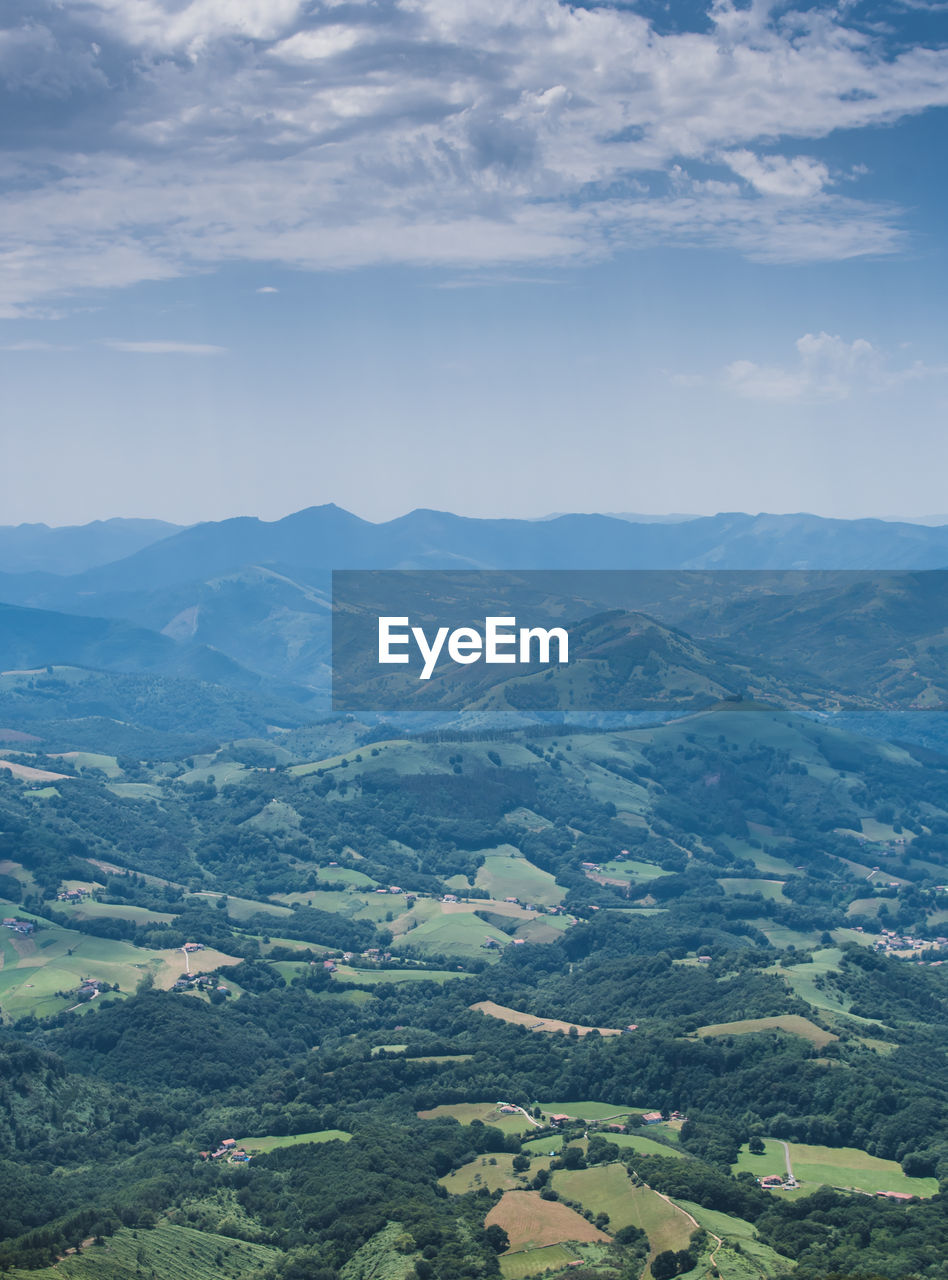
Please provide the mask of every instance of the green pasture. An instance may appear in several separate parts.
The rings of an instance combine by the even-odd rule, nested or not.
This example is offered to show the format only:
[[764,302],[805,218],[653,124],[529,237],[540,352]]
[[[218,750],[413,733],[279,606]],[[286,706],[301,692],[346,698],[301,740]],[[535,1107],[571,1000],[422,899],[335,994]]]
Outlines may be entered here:
[[59,758],[72,763],[79,773],[89,770],[99,770],[111,779],[120,778],[123,772],[119,766],[117,756],[84,751],[71,751],[53,754],[52,758]]
[[[684,1158],[684,1153],[675,1145],[669,1145],[639,1133],[632,1134],[612,1133],[603,1130],[603,1135],[607,1140],[623,1149],[631,1149],[642,1155],[662,1156],[676,1158]],[[669,1137],[665,1126],[661,1126],[661,1130],[664,1136]]]
[[442,983],[452,979],[470,977],[465,971],[437,969],[414,969],[406,968],[384,969],[359,969],[349,965],[338,965],[332,976],[334,982],[364,985],[383,985],[392,983],[430,981]]
[[[574,1118],[585,1120],[603,1120],[614,1119],[619,1123],[625,1123],[629,1115],[640,1109],[616,1104],[585,1100],[569,1102],[540,1102],[543,1115],[558,1114],[566,1114]],[[641,1108],[646,1111],[651,1108]]]
[[335,1129],[328,1129],[296,1135],[272,1135],[261,1137],[245,1137],[237,1139],[237,1146],[249,1152],[258,1152],[262,1153],[297,1145],[335,1141],[348,1142],[352,1135],[346,1131]]
[[119,798],[136,800],[160,800],[163,794],[159,786],[149,783],[127,782],[112,782],[108,784],[107,789]]
[[[809,1192],[823,1185],[871,1192],[888,1191],[928,1197],[938,1193],[937,1179],[931,1178],[907,1177],[897,1162],[876,1157],[856,1148],[836,1148],[788,1142],[793,1177]],[[765,1151],[762,1155],[751,1155],[746,1145],[742,1146],[732,1172],[748,1170],[760,1177],[775,1173],[785,1175],[786,1167],[783,1143],[777,1140],[764,1139]]]
[[[502,948],[509,944],[509,938],[503,932],[471,914],[459,913],[436,917],[395,938],[392,943],[392,950],[396,951],[407,946],[432,955],[456,955],[462,957],[498,958]],[[487,937],[493,938],[500,946],[484,950],[483,944]]]
[[569,1273],[568,1269],[579,1260],[592,1263],[603,1256],[604,1246],[592,1244],[554,1244],[502,1255],[499,1260],[503,1280],[527,1280],[534,1276],[556,1276]]
[[416,1114],[423,1119],[452,1118],[464,1125],[468,1125],[474,1120],[480,1120],[486,1125],[499,1129],[504,1133],[519,1134],[526,1133],[535,1127],[521,1113],[503,1114],[499,1111],[495,1103],[480,1102],[474,1103],[444,1104],[429,1110],[420,1111]]
[[761,917],[749,922],[762,932],[776,949],[784,949],[791,945],[798,950],[805,950],[815,946],[818,942],[820,934],[815,930],[806,933]]
[[491,897],[501,901],[507,897],[515,897],[524,902],[533,902],[543,905],[558,905],[565,895],[565,889],[557,885],[553,876],[530,863],[511,845],[502,845],[493,850],[485,851],[485,859],[476,876],[476,885],[488,891]]
[[132,905],[103,903],[88,898],[78,903],[59,902],[55,903],[55,910],[78,920],[89,920],[107,918],[129,920],[143,926],[169,923],[176,918],[172,912],[158,912]]
[[610,878],[623,880],[629,883],[647,882],[668,874],[655,864],[638,861],[631,859],[616,859],[606,863],[599,864],[603,875]]

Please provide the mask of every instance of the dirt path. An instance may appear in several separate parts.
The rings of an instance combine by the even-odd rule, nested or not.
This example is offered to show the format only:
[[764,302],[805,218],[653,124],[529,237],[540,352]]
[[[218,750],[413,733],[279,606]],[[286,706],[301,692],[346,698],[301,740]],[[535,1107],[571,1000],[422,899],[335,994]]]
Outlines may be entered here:
[[716,1244],[709,1256],[709,1260],[712,1267],[716,1267],[716,1253],[723,1245],[723,1239],[715,1233],[706,1228],[702,1228],[692,1214],[676,1203],[666,1194],[659,1192],[648,1184],[643,1182],[653,1193],[680,1212],[692,1223],[695,1230],[704,1230],[706,1234],[715,1240]]
[[787,1142],[780,1140],[784,1150],[787,1176],[789,1181],[794,1181],[794,1177],[791,1162],[790,1150]]
[[523,1115],[530,1123],[536,1127],[543,1127],[542,1123],[529,1114],[529,1113],[525,1108],[511,1104],[505,1103],[501,1105],[514,1107],[516,1111]]

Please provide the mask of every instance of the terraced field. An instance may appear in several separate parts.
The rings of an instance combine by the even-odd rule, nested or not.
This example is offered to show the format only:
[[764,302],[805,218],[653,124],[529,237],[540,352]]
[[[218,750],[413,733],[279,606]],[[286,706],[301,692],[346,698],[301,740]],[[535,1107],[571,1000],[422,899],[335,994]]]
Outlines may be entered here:
[[5,1273],[14,1280],[126,1280],[135,1276],[160,1276],[162,1280],[245,1280],[250,1275],[276,1264],[282,1255],[278,1249],[221,1236],[204,1233],[183,1226],[160,1224],[150,1229],[122,1229],[99,1246],[90,1243],[80,1254],[69,1255],[50,1268],[26,1271],[15,1269]]

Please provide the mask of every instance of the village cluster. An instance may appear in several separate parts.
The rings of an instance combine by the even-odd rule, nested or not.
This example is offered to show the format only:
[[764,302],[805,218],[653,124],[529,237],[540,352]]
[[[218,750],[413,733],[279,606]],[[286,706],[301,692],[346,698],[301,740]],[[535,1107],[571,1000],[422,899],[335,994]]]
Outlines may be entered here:
[[221,1140],[217,1148],[212,1151],[202,1151],[198,1154],[204,1161],[219,1159],[226,1156],[229,1163],[248,1163],[252,1155],[242,1148],[238,1147],[236,1140],[232,1138],[226,1138]]

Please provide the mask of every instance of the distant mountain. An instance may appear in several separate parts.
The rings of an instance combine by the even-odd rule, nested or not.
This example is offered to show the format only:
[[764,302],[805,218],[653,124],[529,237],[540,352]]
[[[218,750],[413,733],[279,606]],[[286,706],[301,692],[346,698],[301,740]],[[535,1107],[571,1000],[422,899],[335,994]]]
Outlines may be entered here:
[[303,510],[273,523],[245,517],[193,526],[107,565],[92,568],[63,585],[59,606],[67,605],[70,596],[159,589],[215,578],[254,564],[274,568],[308,584],[335,568],[694,569],[938,568],[948,566],[948,528],[867,520],[831,520],[809,515],[722,514],[674,523],[639,523],[603,515],[566,515],[543,521],[478,519],[424,509],[375,525],[332,504]]
[[80,573],[93,567],[126,557],[155,542],[181,531],[181,526],[158,520],[116,518],[77,526],[50,527],[45,524],[23,524],[16,526],[0,526],[0,573],[21,573],[36,572],[65,575]]
[[344,657],[334,671],[340,710],[385,708],[400,710],[520,711],[524,712],[677,710],[680,714],[707,708],[723,700],[751,698],[802,710],[829,692],[805,672],[773,669],[764,657],[751,664],[740,655],[714,642],[702,642],[641,614],[610,612],[568,623],[570,646],[568,665],[538,665],[514,675],[509,667],[478,662],[461,668],[445,656],[427,682],[418,679],[418,664],[398,669],[345,661],[346,652],[359,653],[358,644],[346,644],[347,625],[354,635],[360,624],[355,612],[336,620],[341,630],[340,651]]
[[128,673],[154,673],[221,683],[237,688],[258,688],[262,682],[260,676],[244,669],[226,655],[202,645],[179,643],[167,637],[122,621],[64,614],[0,604],[0,671],[31,670],[54,666],[67,666]]

